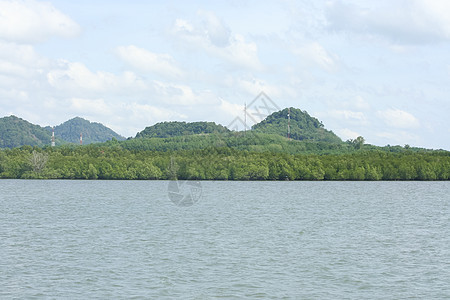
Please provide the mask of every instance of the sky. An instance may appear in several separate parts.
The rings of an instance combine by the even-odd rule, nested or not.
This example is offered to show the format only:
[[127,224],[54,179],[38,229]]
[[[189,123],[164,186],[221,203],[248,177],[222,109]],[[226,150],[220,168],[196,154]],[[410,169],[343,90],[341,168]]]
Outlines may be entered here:
[[134,136],[146,127],[162,121],[212,121],[227,126],[237,117],[243,116],[243,109],[264,91],[276,108],[295,107],[308,112],[344,140],[363,136],[367,143],[378,145],[405,145],[450,150],[450,0],[412,0],[248,1],[234,0],[224,1],[56,0],[50,1],[20,0],[0,0],[0,117],[14,115],[40,125],[57,125],[76,116],[104,124],[125,137]]

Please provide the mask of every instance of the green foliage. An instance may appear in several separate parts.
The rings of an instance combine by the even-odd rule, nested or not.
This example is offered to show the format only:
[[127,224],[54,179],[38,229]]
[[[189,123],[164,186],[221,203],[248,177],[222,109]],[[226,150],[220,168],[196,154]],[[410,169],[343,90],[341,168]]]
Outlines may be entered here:
[[[74,143],[79,144],[80,134],[81,132],[83,136],[83,144],[99,143],[114,139],[119,140],[124,140],[125,138],[116,133],[109,128],[99,123],[89,121],[79,117],[75,117],[59,125],[54,128],[55,133],[55,137],[60,138],[65,141],[70,143]],[[51,127],[46,127],[47,130],[51,131]]]
[[51,141],[51,134],[46,130],[40,126],[29,123],[29,122],[15,116],[6,117],[0,118],[0,148],[10,148],[19,147],[23,145],[40,146],[49,145]]
[[285,137],[275,134],[269,134],[254,132],[228,132],[230,133],[214,134],[196,135],[178,136],[166,138],[136,138],[117,143],[111,142],[104,143],[110,147],[117,147],[122,149],[135,150],[166,151],[191,150],[203,149],[211,147],[216,148],[230,148],[255,152],[267,152],[288,153],[292,154],[299,153],[317,153],[324,154],[354,152],[354,147],[345,143],[334,143],[306,140],[301,141],[297,140],[289,140]]
[[[13,148],[25,145],[42,147],[51,144],[51,136],[52,128],[48,126],[44,128],[38,125],[37,126],[15,116],[0,118],[0,148]],[[101,124],[88,121],[77,117],[55,127],[56,145],[61,145],[68,142],[75,143],[79,143],[80,133],[83,133],[83,144],[104,142],[112,139],[123,140],[125,139],[110,129]]]
[[[76,144],[66,144],[55,147],[45,146],[50,143],[50,132],[43,133],[47,143],[41,143],[42,147],[28,145],[17,148],[0,150],[0,178],[53,179],[115,179],[148,180],[152,179],[225,180],[450,180],[450,151],[435,151],[411,147],[392,146],[378,147],[366,144],[362,136],[344,143],[331,132],[324,129],[321,122],[301,110],[291,109],[291,129],[293,140],[287,139],[285,135],[287,110],[274,113],[259,124],[255,125],[254,130],[245,132],[231,132],[219,125],[213,123],[199,122],[194,123],[172,122],[161,123],[143,130],[136,138],[120,141],[114,137],[106,142],[80,146]],[[32,132],[36,138],[40,127],[14,117],[0,119],[0,132],[6,132],[9,140],[20,132]],[[78,141],[80,129],[77,124],[86,125],[85,129],[93,124],[76,117],[62,127],[68,134],[72,132]],[[82,134],[85,141],[89,141],[87,131]],[[19,139],[11,145],[20,145],[24,141]]]
[[[355,139],[346,140],[348,141],[346,142],[356,149],[361,149],[363,146],[365,142],[365,139],[361,136],[359,136]],[[408,146],[408,148],[405,145],[405,149],[407,149],[411,148]]]
[[[323,155],[311,154],[294,154],[270,152],[252,152],[225,147],[217,148],[212,147],[194,150],[162,151],[132,150],[96,145],[84,146],[67,146],[40,148],[35,148],[28,146],[0,151],[0,178],[25,178],[94,179],[138,179],[142,180],[155,179],[230,180],[450,180],[450,152],[442,151],[417,152],[407,151],[396,153],[384,151],[355,151],[351,153]],[[39,165],[39,161],[47,163]],[[34,155],[37,161],[33,162]]]
[[305,111],[295,108],[285,109],[273,113],[259,123],[252,126],[252,130],[263,133],[276,134],[286,137],[287,135],[288,121],[288,110],[290,110],[290,137],[295,140],[305,140],[329,142],[334,143],[339,143],[343,141],[331,131],[325,129],[323,124],[317,119],[311,116]]
[[194,122],[190,123],[182,122],[174,121],[176,122],[166,122],[158,123],[152,126],[147,127],[136,135],[136,138],[166,138],[170,137],[191,135],[200,134],[221,133],[230,132],[227,128],[221,125],[217,125],[216,123],[212,122]]

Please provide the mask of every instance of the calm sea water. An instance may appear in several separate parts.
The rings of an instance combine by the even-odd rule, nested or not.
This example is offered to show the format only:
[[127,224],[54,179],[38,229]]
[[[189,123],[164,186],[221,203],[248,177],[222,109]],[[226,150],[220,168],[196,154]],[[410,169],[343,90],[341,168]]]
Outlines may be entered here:
[[190,206],[178,206],[168,198],[169,183],[164,181],[34,181],[0,180],[0,298],[39,298],[116,299],[120,298],[147,299],[216,299],[399,299],[406,298],[429,299],[450,299],[450,182],[202,182],[200,186],[179,185],[181,196],[195,188]]

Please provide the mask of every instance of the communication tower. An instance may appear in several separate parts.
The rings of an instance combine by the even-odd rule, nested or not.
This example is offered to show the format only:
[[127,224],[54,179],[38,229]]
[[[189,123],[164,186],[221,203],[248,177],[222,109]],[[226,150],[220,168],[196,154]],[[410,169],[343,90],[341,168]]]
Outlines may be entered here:
[[244,134],[246,134],[247,124],[247,117],[246,119],[247,115],[247,107],[245,102],[244,109]]
[[54,131],[54,127],[52,127],[52,131],[51,144],[52,147],[55,147],[55,138]]
[[288,121],[287,136],[290,141],[290,108],[288,108]]

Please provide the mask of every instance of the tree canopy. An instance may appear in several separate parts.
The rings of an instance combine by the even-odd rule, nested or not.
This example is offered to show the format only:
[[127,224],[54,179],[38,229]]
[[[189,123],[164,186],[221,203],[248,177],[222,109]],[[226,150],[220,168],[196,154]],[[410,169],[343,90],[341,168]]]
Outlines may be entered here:
[[401,152],[371,151],[357,151],[352,153],[323,155],[311,154],[294,154],[267,152],[251,152],[224,147],[208,148],[196,150],[163,151],[129,150],[121,148],[119,144],[115,146],[93,144],[85,146],[69,145],[43,148],[27,146],[0,151],[0,178],[35,178],[58,179],[161,179],[218,180],[450,180],[450,152],[442,151],[420,152],[405,151]]
[[[104,142],[113,139],[122,140],[126,139],[109,128],[100,123],[94,122],[89,121],[79,117],[75,117],[59,125],[54,128],[55,132],[55,136],[67,142],[72,143],[79,143],[80,134],[82,133],[83,137],[83,144],[98,143]],[[51,131],[51,127],[47,127],[47,130]]]
[[338,143],[343,141],[331,131],[325,129],[323,123],[311,116],[305,111],[294,108],[285,108],[285,109],[271,114],[259,123],[251,127],[256,132],[276,134],[286,137],[287,135],[288,121],[288,115],[290,112],[290,137],[295,140],[309,140],[327,142]]
[[11,148],[18,147],[23,145],[38,146],[43,146],[51,143],[51,134],[46,130],[38,125],[35,125],[27,121],[12,115],[12,116],[0,118],[0,148]]
[[213,122],[189,122],[191,123],[184,122],[175,121],[171,122],[164,122],[158,123],[152,126],[147,127],[141,132],[137,133],[136,138],[141,138],[145,137],[150,138],[154,137],[161,138],[166,138],[170,137],[192,135],[199,134],[222,133],[229,132],[229,129],[221,125],[219,125]]

